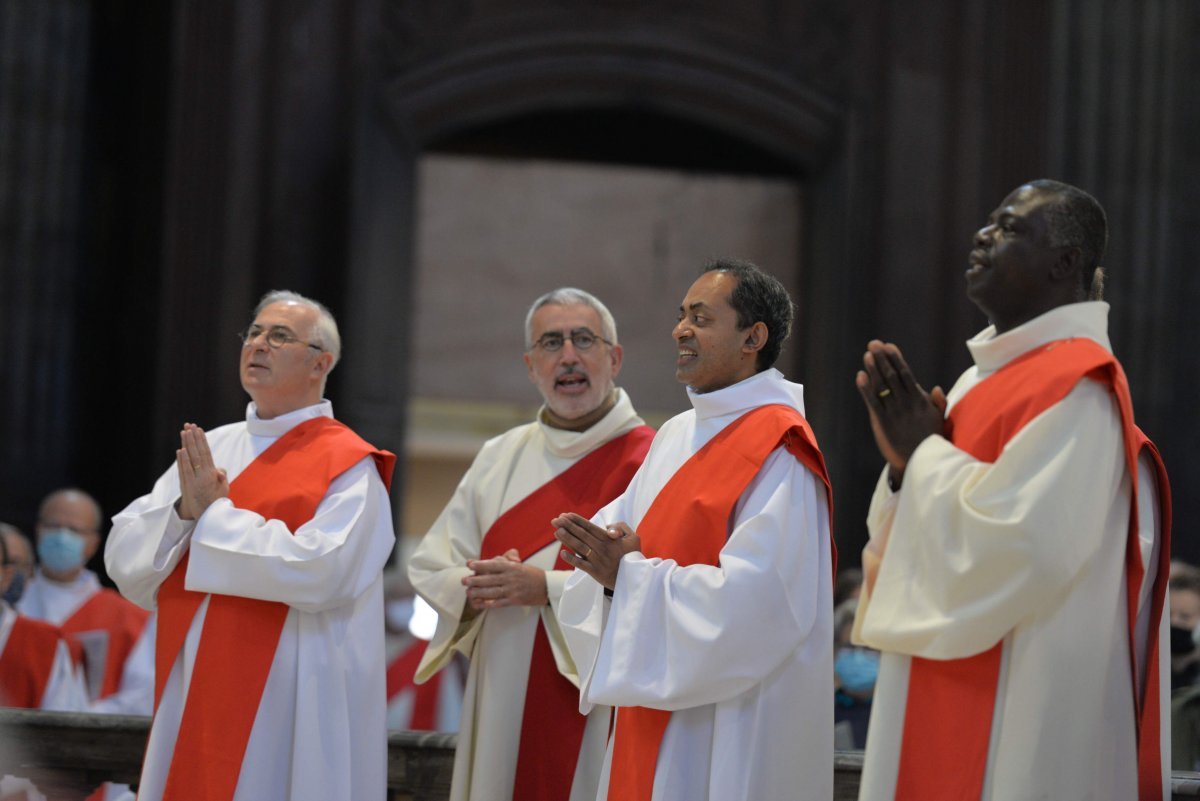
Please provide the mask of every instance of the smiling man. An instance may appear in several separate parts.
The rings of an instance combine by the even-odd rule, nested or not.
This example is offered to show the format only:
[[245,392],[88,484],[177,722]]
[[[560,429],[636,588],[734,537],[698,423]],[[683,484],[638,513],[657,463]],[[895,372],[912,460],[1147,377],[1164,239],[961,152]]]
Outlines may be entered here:
[[860,798],[865,801],[1069,798],[1099,801],[1163,801],[1171,796],[1167,772],[1167,619],[1163,614],[1170,526],[1167,478],[1153,447],[1135,425],[1125,377],[1110,348],[1099,266],[1107,235],[1104,211],[1091,195],[1061,182],[1037,179],[1011,192],[977,233],[966,273],[967,294],[993,324],[967,343],[975,363],[946,395],[921,389],[895,345],[872,341],[857,380],[885,466],[867,516],[870,539],[863,556],[865,578],[853,637],[884,652],[873,705]]
[[623,490],[644,457],[653,433],[637,416],[626,393],[614,385],[624,357],[612,315],[596,297],[579,289],[561,288],[536,299],[526,318],[524,363],[544,402],[536,420],[486,442],[447,506],[413,554],[407,571],[417,591],[438,611],[438,627],[417,672],[418,682],[431,677],[458,650],[471,659],[450,796],[456,801],[562,801],[594,797],[608,732],[609,710],[601,708],[586,716],[578,713],[578,676],[554,616],[570,566],[560,559],[551,519],[564,508],[599,509]]
[[697,799],[790,799],[828,801],[833,792],[833,672],[831,496],[823,460],[803,413],[802,388],[773,368],[792,325],[793,304],[779,281],[747,262],[719,261],[708,268],[686,292],[673,333],[677,346],[676,377],[685,385],[693,409],[669,420],[655,437],[644,464],[622,496],[593,517],[575,507],[555,519],[565,562],[578,568],[565,587],[558,614],[581,677],[581,708],[618,707],[613,738],[597,798],[613,801],[693,801]]
[[331,403],[322,399],[326,378],[339,358],[341,345],[335,320],[323,305],[290,291],[274,291],[264,296],[241,340],[241,383],[251,399],[245,421],[206,432],[185,423],[174,466],[161,476],[151,491],[117,515],[104,553],[108,571],[128,599],[158,612],[154,718],[139,785],[138,799],[204,801],[326,801],[332,798],[375,801],[386,795],[386,740],[382,569],[395,543],[387,491],[395,457],[372,447],[332,417]]

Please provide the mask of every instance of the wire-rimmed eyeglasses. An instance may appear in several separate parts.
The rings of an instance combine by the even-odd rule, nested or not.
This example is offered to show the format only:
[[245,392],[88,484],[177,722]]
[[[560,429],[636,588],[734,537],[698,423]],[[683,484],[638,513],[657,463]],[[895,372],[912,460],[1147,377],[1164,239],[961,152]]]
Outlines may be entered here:
[[548,353],[560,351],[568,337],[577,351],[588,351],[598,340],[612,346],[611,342],[604,338],[597,335],[587,328],[577,328],[571,330],[566,338],[561,332],[548,332],[543,334],[533,345],[530,349],[539,348]]
[[239,332],[238,336],[242,343],[243,348],[248,346],[260,336],[264,335],[269,346],[275,350],[289,344],[298,343],[318,351],[325,350],[320,346],[297,338],[285,328],[277,326],[267,329],[257,325],[251,325],[243,332]]

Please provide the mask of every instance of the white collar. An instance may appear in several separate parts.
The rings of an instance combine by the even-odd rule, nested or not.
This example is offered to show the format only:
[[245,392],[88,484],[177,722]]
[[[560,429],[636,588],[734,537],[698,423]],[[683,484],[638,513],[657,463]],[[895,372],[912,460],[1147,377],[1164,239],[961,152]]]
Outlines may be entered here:
[[699,420],[741,413],[769,404],[782,404],[791,406],[804,414],[803,386],[786,380],[780,370],[769,368],[737,383],[714,391],[701,393],[687,387],[687,395]]
[[994,326],[989,326],[966,343],[980,373],[988,373],[998,369],[1021,355],[1050,342],[1063,339],[1083,337],[1094,340],[1111,353],[1111,347],[1107,332],[1109,305],[1102,301],[1087,301],[1057,307],[1002,334],[997,335]]
[[334,418],[331,401],[323,400],[316,404],[298,409],[282,414],[270,419],[263,419],[257,416],[256,404],[252,401],[247,405],[246,417],[247,431],[254,436],[273,437],[278,438],[302,422],[319,417]]
[[616,436],[620,433],[643,423],[638,417],[626,392],[618,387],[618,398],[612,409],[603,417],[584,431],[572,431],[556,428],[545,423],[541,411],[537,415],[537,424],[545,439],[546,448],[554,455],[561,458],[571,458],[585,454]]

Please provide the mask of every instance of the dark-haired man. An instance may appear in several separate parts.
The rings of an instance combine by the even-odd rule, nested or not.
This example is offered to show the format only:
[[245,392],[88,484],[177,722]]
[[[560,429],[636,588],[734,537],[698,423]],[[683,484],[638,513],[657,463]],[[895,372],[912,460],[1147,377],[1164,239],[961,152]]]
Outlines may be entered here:
[[668,421],[656,435],[647,458],[624,494],[589,521],[573,512],[555,518],[565,560],[578,569],[567,582],[558,613],[581,676],[581,706],[619,706],[599,797],[624,801],[715,799],[829,799],[832,795],[832,588],[834,553],[830,529],[831,499],[823,460],[803,415],[802,389],[772,367],[789,332],[793,316],[791,300],[779,282],[748,263],[718,262],[701,274],[684,297],[673,334],[677,344],[676,376],[686,385],[693,409]]
[[869,512],[870,541],[862,556],[866,575],[854,631],[855,640],[885,652],[876,688],[860,797],[865,801],[1063,798],[1157,801],[1167,798],[1167,622],[1162,613],[1169,549],[1169,508],[1165,473],[1153,447],[1135,426],[1125,376],[1109,350],[1106,303],[1098,302],[1106,227],[1104,211],[1091,195],[1066,184],[1041,179],[1019,187],[1006,197],[977,233],[966,274],[967,293],[993,324],[967,343],[975,362],[947,395],[922,390],[895,345],[871,341],[856,381],[886,464]]

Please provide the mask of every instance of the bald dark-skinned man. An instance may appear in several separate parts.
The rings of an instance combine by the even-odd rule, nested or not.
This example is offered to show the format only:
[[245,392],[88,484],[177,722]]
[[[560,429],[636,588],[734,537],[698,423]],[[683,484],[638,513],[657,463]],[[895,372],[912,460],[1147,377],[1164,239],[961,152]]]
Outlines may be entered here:
[[946,394],[921,388],[896,345],[872,340],[856,378],[885,467],[867,516],[870,540],[863,554],[865,579],[853,639],[883,652],[870,726],[860,799],[1009,800],[1033,798],[1158,801],[1169,797],[1165,592],[1170,524],[1167,478],[1154,447],[1135,425],[1125,374],[1111,353],[1099,265],[1107,235],[1104,211],[1092,196],[1068,184],[1041,179],[1019,186],[1000,203],[976,235],[966,274],[967,295],[993,323],[967,343],[975,363]]

